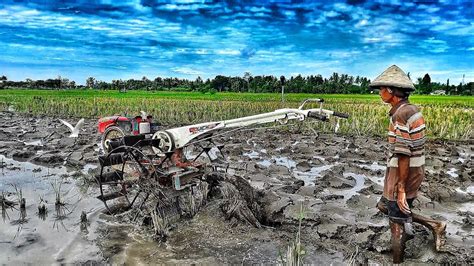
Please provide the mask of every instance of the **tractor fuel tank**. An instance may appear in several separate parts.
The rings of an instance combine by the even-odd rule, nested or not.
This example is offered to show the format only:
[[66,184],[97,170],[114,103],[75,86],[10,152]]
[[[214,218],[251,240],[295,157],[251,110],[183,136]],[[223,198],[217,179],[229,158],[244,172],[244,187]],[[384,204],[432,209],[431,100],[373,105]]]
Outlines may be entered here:
[[[104,117],[99,119],[98,124],[98,133],[103,134],[108,127],[113,125],[120,126],[127,125],[127,126],[131,124],[131,122],[129,118],[121,116],[107,116],[109,117]],[[127,131],[131,129],[123,128]]]
[[151,132],[151,127],[149,122],[143,121],[139,123],[139,133],[142,134],[147,134]]

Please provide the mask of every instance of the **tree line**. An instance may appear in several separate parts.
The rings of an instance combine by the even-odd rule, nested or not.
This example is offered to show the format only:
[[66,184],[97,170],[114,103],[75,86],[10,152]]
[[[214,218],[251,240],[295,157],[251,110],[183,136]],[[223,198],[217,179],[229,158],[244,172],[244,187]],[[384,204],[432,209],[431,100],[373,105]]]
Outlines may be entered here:
[[[54,79],[40,80],[11,81],[5,76],[0,76],[0,88],[46,89],[83,89],[116,90],[123,92],[130,90],[169,91],[198,91],[204,93],[227,92],[279,93],[283,89],[285,93],[314,93],[337,94],[363,94],[372,92],[369,88],[370,81],[367,77],[353,76],[346,74],[333,73],[330,77],[325,78],[320,75],[303,76],[299,75],[287,78],[283,76],[261,75],[254,76],[247,71],[243,76],[228,76],[218,75],[211,79],[204,80],[199,76],[195,80],[165,77],[157,77],[153,80],[146,77],[139,79],[115,80],[109,82],[97,80],[93,77],[88,77],[84,85],[78,85],[73,81],[66,78],[58,77]],[[418,78],[415,83],[416,94],[428,94],[432,93],[456,95],[474,95],[474,82],[454,84],[450,84],[449,79],[444,83],[432,82],[429,74],[425,74],[423,78]]]

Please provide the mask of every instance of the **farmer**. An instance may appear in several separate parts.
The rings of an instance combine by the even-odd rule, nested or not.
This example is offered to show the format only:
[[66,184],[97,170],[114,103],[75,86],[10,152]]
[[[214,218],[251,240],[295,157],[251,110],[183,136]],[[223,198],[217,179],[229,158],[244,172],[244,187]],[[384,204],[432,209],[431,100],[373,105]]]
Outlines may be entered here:
[[425,132],[425,123],[419,108],[408,101],[409,94],[415,89],[413,84],[407,75],[397,66],[393,65],[376,78],[369,86],[374,89],[379,89],[382,101],[393,106],[389,112],[390,122],[388,135],[389,145],[389,150],[386,173],[384,183],[383,196],[377,204],[378,209],[389,216],[391,235],[393,262],[398,263],[403,262],[405,242],[413,237],[411,222],[419,223],[430,229],[434,236],[435,248],[438,252],[445,242],[446,224],[411,212],[412,205],[425,174],[424,170],[425,158],[424,154]]

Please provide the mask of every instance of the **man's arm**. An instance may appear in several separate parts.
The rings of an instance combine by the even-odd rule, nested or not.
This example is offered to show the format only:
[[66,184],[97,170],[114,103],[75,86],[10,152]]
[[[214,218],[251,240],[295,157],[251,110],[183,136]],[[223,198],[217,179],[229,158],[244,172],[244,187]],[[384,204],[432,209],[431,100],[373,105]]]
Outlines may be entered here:
[[398,154],[398,168],[399,174],[398,172],[397,194],[397,203],[401,211],[407,214],[411,213],[409,206],[406,199],[406,194],[405,190],[406,186],[406,182],[408,178],[409,174],[410,161],[410,157],[406,155],[400,154]]

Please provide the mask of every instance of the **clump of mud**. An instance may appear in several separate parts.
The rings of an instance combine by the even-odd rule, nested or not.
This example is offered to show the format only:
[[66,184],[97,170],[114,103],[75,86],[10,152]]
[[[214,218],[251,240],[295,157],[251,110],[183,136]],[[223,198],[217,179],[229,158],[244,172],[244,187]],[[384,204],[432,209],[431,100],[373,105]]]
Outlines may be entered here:
[[226,221],[233,223],[241,223],[260,228],[261,226],[262,214],[257,199],[256,193],[247,180],[240,176],[227,174],[222,172],[209,172],[202,177],[202,180],[195,185],[180,191],[176,191],[171,188],[159,187],[151,185],[145,188],[146,184],[141,185],[141,190],[147,190],[148,193],[145,201],[137,203],[135,207],[127,211],[118,213],[114,216],[124,223],[135,224],[152,228],[155,238],[161,241],[165,241],[177,223],[185,219],[192,219],[209,201],[218,206],[224,216]]

